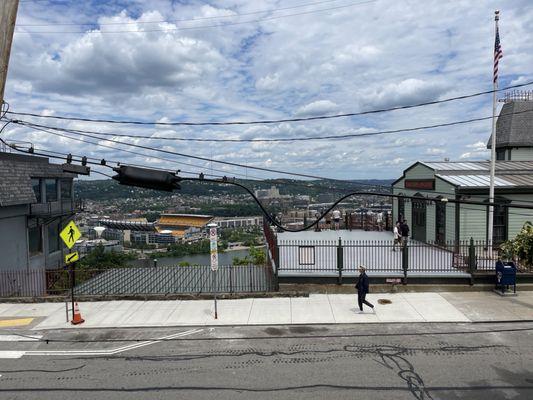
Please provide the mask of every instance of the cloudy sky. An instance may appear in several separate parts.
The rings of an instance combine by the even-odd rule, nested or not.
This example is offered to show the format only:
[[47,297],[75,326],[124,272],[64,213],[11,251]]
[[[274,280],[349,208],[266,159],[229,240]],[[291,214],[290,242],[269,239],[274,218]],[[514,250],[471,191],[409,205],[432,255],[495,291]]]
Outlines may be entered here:
[[[393,0],[253,0],[190,1],[156,0],[20,0],[5,97],[12,111],[64,116],[147,121],[250,121],[355,112],[440,99],[491,89],[494,36],[493,10],[501,9],[500,33],[504,56],[500,64],[500,87],[533,80],[533,8],[530,0],[487,1]],[[118,140],[231,162],[343,179],[395,178],[415,160],[481,160],[490,156],[484,147],[490,134],[490,120],[460,126],[345,140],[272,143],[218,143],[114,138]],[[186,127],[114,125],[25,118],[30,121],[61,127],[121,134],[191,138],[287,138],[361,133],[423,126],[491,115],[491,95],[463,101],[367,116],[271,125]],[[275,177],[283,175],[232,167],[165,154],[94,139],[84,139],[109,147],[102,147],[12,125],[5,131],[8,139],[32,142],[36,148],[187,171],[222,171],[231,176]]]

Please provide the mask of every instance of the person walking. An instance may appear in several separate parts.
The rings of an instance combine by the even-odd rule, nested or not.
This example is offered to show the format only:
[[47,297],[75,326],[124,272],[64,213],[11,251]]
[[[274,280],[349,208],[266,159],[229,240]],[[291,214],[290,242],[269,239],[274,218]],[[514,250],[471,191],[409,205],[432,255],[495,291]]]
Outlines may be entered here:
[[396,246],[399,245],[400,247],[402,238],[401,240],[400,226],[400,222],[397,222],[393,230],[393,246],[392,251],[396,251]]
[[383,214],[381,211],[377,213],[377,225],[378,231],[383,231]]
[[366,296],[369,291],[369,279],[366,273],[366,269],[362,264],[359,268],[359,272],[360,274],[357,281],[355,287],[358,293],[358,305],[360,310],[359,313],[363,313],[363,304],[365,304],[369,307],[374,311],[374,305],[369,302],[365,299]]
[[341,212],[337,209],[332,212],[332,213],[334,225],[334,229],[339,231],[340,225]]

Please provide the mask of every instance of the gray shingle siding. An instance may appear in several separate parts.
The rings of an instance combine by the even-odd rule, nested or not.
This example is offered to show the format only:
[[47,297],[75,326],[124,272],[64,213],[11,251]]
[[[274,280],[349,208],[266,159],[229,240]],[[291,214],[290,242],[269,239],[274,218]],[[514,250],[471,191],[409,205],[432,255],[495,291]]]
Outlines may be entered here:
[[[509,102],[504,104],[497,119],[496,134],[496,148],[515,147],[533,147],[533,102],[529,101],[519,101],[515,102]],[[486,148],[491,148],[491,139],[490,137]]]

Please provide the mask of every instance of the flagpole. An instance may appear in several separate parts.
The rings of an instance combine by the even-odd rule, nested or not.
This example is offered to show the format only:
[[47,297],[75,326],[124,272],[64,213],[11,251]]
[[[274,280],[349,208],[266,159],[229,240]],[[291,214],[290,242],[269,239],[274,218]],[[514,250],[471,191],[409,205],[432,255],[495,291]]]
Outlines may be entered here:
[[[496,96],[498,85],[497,78],[495,75],[493,79],[493,103],[492,124],[491,147],[490,181],[489,194],[489,201],[492,205],[494,201],[494,187],[495,175],[496,153],[496,115],[497,101]],[[493,230],[494,208],[491,204],[489,207],[488,224],[488,253],[490,257],[492,257],[493,243]],[[495,38],[498,33],[499,10],[495,10]]]

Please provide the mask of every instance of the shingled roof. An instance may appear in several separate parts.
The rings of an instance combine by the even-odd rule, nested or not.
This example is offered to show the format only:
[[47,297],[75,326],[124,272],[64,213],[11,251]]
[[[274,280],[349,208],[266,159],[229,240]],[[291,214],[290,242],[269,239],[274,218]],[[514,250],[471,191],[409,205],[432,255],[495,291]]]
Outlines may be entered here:
[[48,163],[48,158],[7,153],[0,152],[0,207],[34,203],[37,201],[31,183],[31,178],[73,178],[78,175],[63,172],[61,165]]
[[[515,147],[533,147],[533,101],[513,101],[505,103],[500,112],[496,126],[496,148]],[[491,144],[492,136],[488,140],[487,148],[491,149]]]

